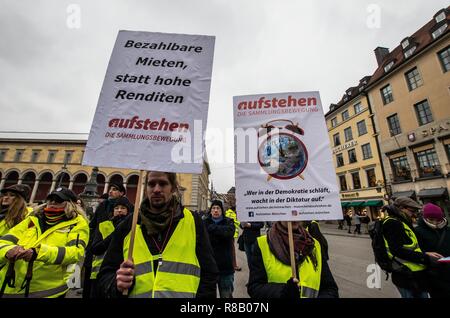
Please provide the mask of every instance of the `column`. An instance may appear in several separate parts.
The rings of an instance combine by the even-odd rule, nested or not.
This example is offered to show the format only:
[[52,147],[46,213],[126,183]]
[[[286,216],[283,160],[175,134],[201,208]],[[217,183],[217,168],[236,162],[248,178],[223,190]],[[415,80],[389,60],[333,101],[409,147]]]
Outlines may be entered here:
[[22,184],[23,180],[22,178],[19,178],[17,183],[18,185]]
[[105,182],[103,193],[108,193],[109,183],[110,182],[106,181]]
[[53,180],[51,186],[49,193],[53,192],[55,190],[56,186],[57,180]]
[[38,188],[40,181],[41,180],[37,179],[34,184],[32,191],[31,197],[30,198],[30,202],[29,202],[30,204],[34,202],[35,197],[37,193]]
[[72,180],[70,180],[68,189],[72,190],[73,189],[74,181]]
[[2,178],[0,184],[0,190],[3,189],[4,186],[6,181],[6,178]]

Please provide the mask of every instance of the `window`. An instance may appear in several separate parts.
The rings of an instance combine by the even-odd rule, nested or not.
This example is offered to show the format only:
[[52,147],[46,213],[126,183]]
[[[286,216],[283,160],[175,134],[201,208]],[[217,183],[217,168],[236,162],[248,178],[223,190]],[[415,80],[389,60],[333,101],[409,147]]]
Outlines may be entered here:
[[355,149],[350,149],[348,152],[349,162],[352,163],[358,162],[357,161],[356,153]]
[[339,146],[341,144],[340,140],[340,136],[338,132],[337,134],[333,135],[334,145],[335,146]]
[[416,50],[416,46],[413,47],[404,52],[405,59],[406,58],[407,58],[411,56],[414,52]]
[[359,173],[360,172],[356,172],[351,174],[353,183],[353,188],[356,189],[361,189],[361,185]]
[[357,126],[359,136],[361,136],[367,133],[367,128],[365,122],[365,120],[363,120],[359,122],[358,121]]
[[403,49],[407,48],[409,45],[409,41],[410,40],[406,39],[401,43]]
[[20,162],[22,160],[23,152],[24,154],[24,149],[17,149],[16,152],[14,160],[16,162]]
[[427,100],[418,103],[414,105],[418,122],[420,126],[424,125],[433,121],[432,113]]
[[434,148],[423,151],[422,151],[415,153],[419,168],[419,176],[422,177],[426,177],[430,176],[439,175],[441,174],[439,162],[436,152]]
[[[450,161],[450,144],[448,144],[444,145],[444,146],[447,156],[448,161]],[[1,151],[0,153],[1,155]]]
[[394,100],[393,97],[392,90],[390,84],[387,85],[380,89],[382,99],[384,104],[385,105],[393,101]]
[[71,162],[73,154],[73,151],[66,151],[65,154],[64,160],[64,164],[67,164]]
[[423,84],[421,77],[416,66],[413,69],[405,73],[406,80],[408,85],[409,91],[411,91],[415,89]]
[[445,10],[443,11],[436,16],[435,19],[436,23],[438,23],[442,21],[446,18]]
[[394,178],[394,181],[402,181],[411,180],[411,173],[409,165],[406,156],[396,158],[390,160]]
[[351,140],[353,140],[352,132],[351,127],[347,127],[349,128],[344,129],[345,141],[347,142]]
[[39,157],[40,153],[41,150],[34,150],[32,151],[31,162],[33,163],[37,162]]
[[390,131],[390,135],[393,136],[397,135],[401,133],[401,130],[399,120],[397,114],[395,114],[387,118],[388,126]]
[[8,150],[9,149],[0,149],[0,162],[4,162],[5,160],[6,154]]
[[368,169],[367,171],[366,169],[366,174],[369,188],[370,187],[374,187],[378,184],[376,184],[376,179],[375,170],[373,169]]
[[392,67],[394,65],[394,61],[389,62],[384,68],[384,71],[387,73]]
[[341,154],[337,154],[336,157],[337,167],[340,167],[344,165],[343,155]]
[[439,58],[441,62],[441,63],[444,73],[450,70],[450,46],[447,47],[447,48],[439,52],[438,53]]
[[47,163],[53,163],[55,159],[56,155],[56,152],[58,151],[54,150],[50,150],[48,154]]
[[369,159],[372,158],[372,153],[370,143],[368,143],[361,146],[361,147],[363,155],[363,160]]
[[85,152],[83,149],[82,152],[80,159],[80,163],[82,164]]
[[434,31],[433,30],[432,35],[433,39],[436,39],[437,38],[444,33],[448,26],[447,23],[446,23],[442,25]]
[[332,127],[336,127],[337,125],[337,118],[336,117],[332,119],[331,118],[331,123]]
[[345,175],[340,175],[339,178],[341,191],[346,191],[347,189],[347,185]]
[[349,114],[348,110],[346,110],[342,112],[342,120],[344,121],[348,119],[350,117]]
[[361,103],[358,103],[354,105],[354,109],[355,113],[356,114],[360,113],[362,111],[362,107],[363,108]]

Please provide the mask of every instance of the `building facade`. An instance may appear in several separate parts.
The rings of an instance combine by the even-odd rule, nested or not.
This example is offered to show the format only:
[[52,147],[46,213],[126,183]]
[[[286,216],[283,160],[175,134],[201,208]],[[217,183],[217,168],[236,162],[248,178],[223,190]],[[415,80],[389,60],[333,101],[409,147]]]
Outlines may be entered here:
[[[79,194],[83,192],[86,184],[90,178],[93,167],[81,165],[86,143],[86,139],[79,139],[73,135],[54,137],[34,135],[30,137],[10,136],[0,136],[0,189],[14,184],[21,183],[29,185],[32,190],[30,203],[44,201],[47,195],[58,186],[65,186]],[[204,161],[202,174],[177,174],[180,185],[180,192],[184,206],[192,210],[206,210],[209,198],[209,181],[210,169],[208,163]],[[97,193],[102,194],[108,191],[110,183],[122,183],[127,190],[127,197],[134,203],[139,176],[139,171],[127,169],[120,169],[99,167],[97,178]]]
[[383,170],[376,141],[373,120],[373,115],[364,92],[365,87],[371,77],[363,77],[358,86],[349,88],[339,103],[330,105],[330,111],[325,115],[336,172],[343,212],[350,210],[354,213],[365,209],[372,220],[380,215],[380,209],[385,203],[385,183]]
[[405,195],[422,201],[422,203],[435,202],[449,212],[450,167],[449,163],[450,153],[450,57],[449,8],[438,11],[428,23],[412,35],[407,37],[393,50],[378,47],[375,51],[378,67],[369,82],[366,90],[375,115],[382,160],[386,173],[387,184],[392,188],[392,198]]

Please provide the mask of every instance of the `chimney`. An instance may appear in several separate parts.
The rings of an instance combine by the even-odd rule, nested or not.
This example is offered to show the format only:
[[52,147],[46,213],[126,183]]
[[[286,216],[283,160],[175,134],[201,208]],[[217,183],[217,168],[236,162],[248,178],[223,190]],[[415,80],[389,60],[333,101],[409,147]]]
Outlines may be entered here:
[[374,50],[378,65],[379,66],[382,64],[386,56],[390,53],[388,48],[380,47],[378,47]]

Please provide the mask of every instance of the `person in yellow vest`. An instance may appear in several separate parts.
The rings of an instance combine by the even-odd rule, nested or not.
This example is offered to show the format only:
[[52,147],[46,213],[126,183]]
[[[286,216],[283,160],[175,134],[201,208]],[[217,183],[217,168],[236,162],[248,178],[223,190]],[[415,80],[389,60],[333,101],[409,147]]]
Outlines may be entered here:
[[302,227],[301,222],[292,222],[293,232],[294,251],[298,280],[293,279],[291,267],[287,226],[287,222],[279,221],[274,223],[266,235],[258,237],[250,264],[250,272],[247,290],[251,298],[289,298],[293,299],[306,298],[339,298],[338,288],[326,260],[323,256],[320,243],[315,239]]
[[64,297],[68,290],[67,281],[72,273],[67,270],[68,266],[79,262],[84,253],[89,236],[89,228],[84,212],[76,204],[76,196],[72,191],[66,188],[60,187],[48,195],[46,207],[37,210],[13,228],[5,235],[0,238],[0,262],[8,260],[8,265],[3,267],[0,272],[0,283],[1,289],[0,296],[7,298],[15,297],[50,298]]
[[28,208],[26,203],[29,197],[31,188],[27,185],[22,184],[20,185],[15,185],[5,188],[1,190],[2,196],[0,200],[0,236],[4,235],[13,227],[21,222],[32,210],[32,208]]
[[426,268],[436,262],[443,256],[435,252],[422,252],[417,239],[413,225],[413,222],[418,216],[422,206],[412,199],[408,197],[397,197],[392,205],[385,208],[389,215],[383,221],[382,229],[386,248],[389,257],[393,262],[392,281],[399,291],[402,298],[428,298]]
[[234,223],[235,229],[233,242],[232,247],[233,264],[234,270],[239,271],[241,271],[241,267],[237,264],[235,241],[236,239],[239,235],[239,231],[240,223],[237,219],[237,215],[235,211],[235,207],[233,203],[235,201],[231,201],[231,205],[229,209],[227,209],[225,213],[225,217],[232,219]]
[[93,237],[91,249],[93,256],[92,269],[90,278],[91,280],[91,286],[90,297],[95,298],[100,297],[100,293],[97,292],[96,283],[96,279],[104,257],[112,238],[112,234],[117,226],[126,218],[126,216],[133,212],[131,202],[125,197],[119,197],[113,205],[113,214],[110,220],[102,221],[98,226]]
[[[142,298],[193,298],[216,297],[216,285],[219,273],[207,232],[200,216],[183,207],[178,197],[178,183],[175,173],[150,171],[146,175],[146,197],[140,205],[138,222],[135,234],[132,261],[128,260],[128,254],[132,221],[131,215],[115,229],[98,275],[98,290],[102,291],[104,297],[111,298],[129,297]],[[123,296],[124,290],[128,290],[128,296]]]

